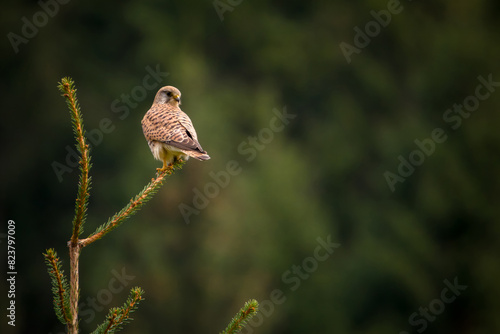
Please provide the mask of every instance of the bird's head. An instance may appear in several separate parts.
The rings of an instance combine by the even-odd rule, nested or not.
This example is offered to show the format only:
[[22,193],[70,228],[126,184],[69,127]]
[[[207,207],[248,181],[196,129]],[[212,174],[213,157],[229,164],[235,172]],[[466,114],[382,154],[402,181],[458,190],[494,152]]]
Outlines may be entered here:
[[163,86],[157,93],[155,97],[154,103],[157,104],[169,104],[173,106],[177,106],[181,104],[181,95],[180,91],[176,88],[172,86]]

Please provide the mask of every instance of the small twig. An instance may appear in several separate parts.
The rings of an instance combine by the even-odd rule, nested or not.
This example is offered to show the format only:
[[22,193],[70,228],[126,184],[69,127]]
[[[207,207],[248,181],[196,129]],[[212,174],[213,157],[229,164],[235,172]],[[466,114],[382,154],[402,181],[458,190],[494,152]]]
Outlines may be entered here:
[[124,325],[131,320],[130,315],[133,312],[137,309],[139,302],[143,300],[142,296],[144,292],[140,287],[136,287],[131,289],[131,294],[130,296],[122,307],[117,307],[110,309],[105,321],[100,325],[98,327],[92,334],[100,334],[113,333],[119,330]]
[[67,284],[62,271],[60,268],[60,262],[56,252],[52,249],[48,249],[44,255],[47,265],[49,268],[49,273],[52,279],[53,287],[54,298],[54,302],[56,313],[62,323],[67,324],[71,323],[71,314],[68,310],[67,299],[67,290],[66,292]]
[[81,239],[79,243],[84,247],[98,240],[118,226],[126,219],[130,217],[156,193],[163,183],[164,179],[168,176],[172,174],[175,169],[180,169],[184,162],[177,162],[176,164],[167,169],[160,170],[152,181],[134,198],[120,211],[110,218],[107,223],[100,226],[95,232],[85,239]]
[[89,197],[90,183],[89,173],[90,165],[89,145],[86,142],[83,120],[76,95],[76,90],[74,87],[74,81],[70,78],[63,78],[58,87],[65,99],[71,115],[74,135],[77,141],[77,147],[81,157],[79,163],[81,172],[77,196],[75,206],[75,216],[73,222],[73,228],[71,238],[71,242],[73,246],[77,245],[79,236],[82,232],[86,217],[86,210]]
[[243,308],[235,315],[231,321],[228,326],[221,334],[234,334],[239,332],[253,316],[257,313],[258,309],[258,302],[254,299],[253,299],[246,302]]
[[143,293],[142,290],[137,290],[137,287],[136,290],[132,289],[132,293],[135,295],[132,298],[127,301],[127,307],[123,309],[121,316],[118,318],[118,322],[123,322],[128,319],[129,319],[130,313],[136,308],[137,308],[136,304],[140,301],[142,300],[142,298],[141,294]]

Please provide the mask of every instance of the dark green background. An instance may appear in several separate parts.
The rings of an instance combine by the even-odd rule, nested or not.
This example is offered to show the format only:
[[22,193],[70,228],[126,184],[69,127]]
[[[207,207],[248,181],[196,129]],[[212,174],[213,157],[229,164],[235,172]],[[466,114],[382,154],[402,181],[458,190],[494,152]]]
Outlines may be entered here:
[[[339,46],[342,42],[355,45],[356,27],[378,29],[372,12],[387,11],[388,1],[233,1],[221,20],[212,1],[72,1],[62,6],[16,53],[7,36],[22,34],[23,16],[31,23],[42,7],[35,1],[12,1],[1,6],[1,78],[2,114],[1,271],[5,273],[7,220],[16,221],[16,328],[6,325],[6,279],[1,280],[2,310],[1,333],[58,333],[65,330],[53,314],[49,279],[41,253],[53,246],[63,258],[65,270],[69,272],[66,242],[70,235],[78,172],[64,173],[60,183],[53,168],[54,161],[65,165],[66,146],[74,147],[69,114],[56,86],[62,77],[71,76],[76,82],[87,131],[97,136],[92,151],[92,191],[84,237],[109,218],[150,180],[161,163],[153,159],[139,124],[160,85],[175,85],[183,94],[183,109],[191,116],[200,140],[213,159],[203,162],[190,160],[139,213],[103,239],[83,250],[81,261],[81,333],[89,333],[103,320],[108,308],[123,304],[132,286],[144,287],[146,298],[123,333],[219,333],[247,299],[269,300],[281,290],[280,304],[267,304],[253,328],[253,333],[478,333],[500,333],[499,196],[500,86],[454,129],[443,117],[449,108],[473,99],[480,77],[500,81],[500,26],[498,1],[401,1],[398,13],[347,61]],[[400,159],[418,158],[416,139],[427,143],[437,127],[447,136],[415,170],[391,191],[383,173],[398,173]],[[211,189],[218,193],[186,224],[179,208],[181,204],[193,206],[193,197],[214,181],[210,173],[225,171],[232,160],[240,167],[225,186]],[[440,302],[446,280],[468,286],[451,303]],[[274,111],[285,110],[296,117],[269,138]],[[328,240],[341,245],[323,261],[313,260],[319,239]],[[149,67],[170,73],[153,89],[141,89]],[[427,320],[418,313],[429,307],[439,314]],[[124,271],[130,278],[119,285],[113,273]],[[136,95],[125,112],[122,94]],[[287,271],[302,265],[311,272],[293,273]],[[250,147],[261,149],[254,155],[241,151]],[[88,298],[94,298],[98,306],[91,307]],[[106,132],[97,132],[103,121]]]

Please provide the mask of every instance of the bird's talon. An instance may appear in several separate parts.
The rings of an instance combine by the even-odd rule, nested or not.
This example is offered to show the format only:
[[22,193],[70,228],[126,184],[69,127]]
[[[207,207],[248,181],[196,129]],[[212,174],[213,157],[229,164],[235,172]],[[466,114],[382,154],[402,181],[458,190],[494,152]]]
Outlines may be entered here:
[[164,167],[158,168],[156,169],[158,174],[160,173],[167,172],[171,172],[173,169],[173,164],[169,164],[167,165],[162,166]]

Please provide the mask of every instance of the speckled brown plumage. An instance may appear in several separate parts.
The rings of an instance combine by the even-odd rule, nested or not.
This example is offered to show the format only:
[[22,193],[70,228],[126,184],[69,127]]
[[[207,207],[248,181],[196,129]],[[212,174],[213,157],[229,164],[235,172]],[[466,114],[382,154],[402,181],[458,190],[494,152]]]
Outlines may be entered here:
[[165,86],[158,91],[155,97],[153,104],[144,117],[142,121],[142,126],[144,135],[153,154],[155,159],[163,161],[163,168],[165,168],[176,160],[181,159],[186,160],[191,157],[201,160],[206,160],[210,159],[209,155],[202,148],[198,141],[197,135],[190,118],[179,108],[181,92],[173,86]]

